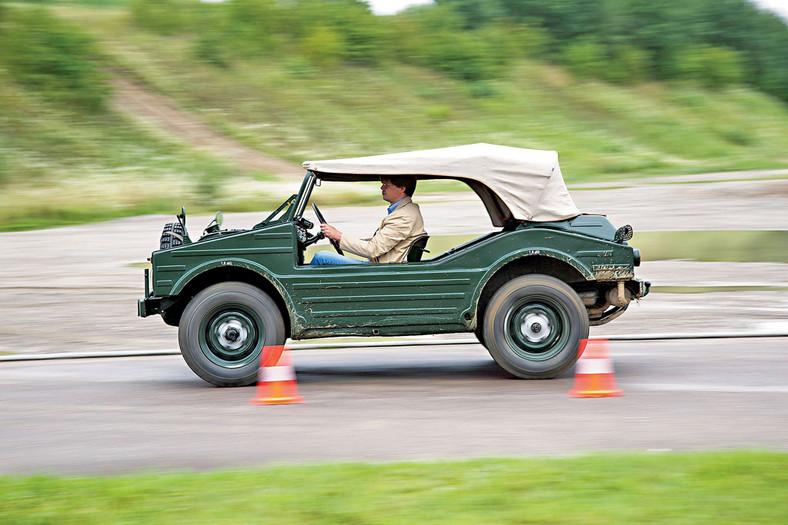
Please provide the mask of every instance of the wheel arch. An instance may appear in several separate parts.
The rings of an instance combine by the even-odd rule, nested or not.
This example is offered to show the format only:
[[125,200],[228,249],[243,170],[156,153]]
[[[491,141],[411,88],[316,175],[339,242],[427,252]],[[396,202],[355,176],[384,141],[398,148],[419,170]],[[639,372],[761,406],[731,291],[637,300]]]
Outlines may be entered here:
[[280,311],[284,320],[287,337],[290,337],[292,303],[282,284],[261,267],[248,261],[223,259],[219,262],[212,262],[198,267],[178,280],[174,285],[171,293],[178,296],[178,300],[162,314],[168,324],[175,326],[179,324],[180,318],[187,304],[202,290],[212,285],[224,282],[234,281],[243,282],[258,287],[273,299]]
[[475,314],[474,319],[478,327],[490,298],[503,284],[521,275],[534,274],[542,274],[551,276],[569,284],[593,280],[593,275],[590,270],[567,255],[559,252],[540,250],[538,254],[520,254],[500,261],[486,272],[475,292],[473,302]]

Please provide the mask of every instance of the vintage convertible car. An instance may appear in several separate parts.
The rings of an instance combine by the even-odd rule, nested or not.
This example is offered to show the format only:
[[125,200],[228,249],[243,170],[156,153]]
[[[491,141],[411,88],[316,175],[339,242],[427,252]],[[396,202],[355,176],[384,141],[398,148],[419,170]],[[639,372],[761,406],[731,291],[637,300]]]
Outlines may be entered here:
[[[166,323],[179,326],[179,342],[183,358],[198,376],[218,386],[237,386],[255,383],[262,348],[300,339],[333,336],[390,336],[460,332],[474,332],[501,368],[521,378],[551,378],[575,364],[581,342],[588,337],[589,325],[605,324],[623,313],[632,299],[647,295],[650,284],[634,278],[634,267],[640,264],[640,252],[627,244],[633,233],[629,225],[616,229],[604,216],[582,214],[575,206],[564,183],[555,152],[482,144],[358,158],[304,162],[306,175],[298,193],[289,197],[269,217],[247,230],[221,230],[221,213],[196,242],[187,233],[185,211],[163,229],[161,249],[151,254],[152,276],[145,272],[145,298],[137,303],[140,317],[160,314]],[[404,263],[333,266],[304,265],[304,249],[324,237],[309,232],[314,226],[304,215],[314,189],[323,181],[360,181],[401,174],[415,175],[419,179],[454,179],[466,183],[481,199],[496,230],[425,260],[422,256],[425,238],[415,242]],[[313,203],[318,220],[323,217]]]

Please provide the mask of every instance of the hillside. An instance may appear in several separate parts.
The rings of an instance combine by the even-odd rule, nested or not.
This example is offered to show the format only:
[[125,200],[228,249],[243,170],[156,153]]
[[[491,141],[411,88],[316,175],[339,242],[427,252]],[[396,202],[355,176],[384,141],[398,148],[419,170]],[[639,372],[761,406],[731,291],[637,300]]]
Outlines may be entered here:
[[[784,102],[744,84],[732,83],[710,89],[689,81],[616,83],[583,76],[560,65],[524,56],[510,62],[504,70],[484,79],[468,80],[446,72],[386,59],[367,66],[350,61],[319,63],[297,46],[286,52],[252,58],[232,58],[219,65],[204,61],[205,33],[188,31],[163,34],[139,27],[126,9],[55,6],[52,12],[72,30],[90,36],[107,85],[135,86],[201,130],[195,134],[156,121],[157,107],[145,109],[123,97],[127,90],[109,91],[101,109],[78,107],[47,95],[41,88],[23,83],[6,68],[0,82],[0,229],[16,229],[152,212],[170,213],[182,204],[198,209],[250,210],[268,206],[283,196],[274,174],[309,158],[361,155],[479,142],[559,150],[565,177],[572,183],[669,174],[788,167],[788,108]],[[225,154],[200,139],[208,131],[231,153]],[[257,153],[272,163],[243,162],[240,157]],[[25,11],[29,6],[5,6],[5,10]],[[354,201],[355,194],[336,198]]]

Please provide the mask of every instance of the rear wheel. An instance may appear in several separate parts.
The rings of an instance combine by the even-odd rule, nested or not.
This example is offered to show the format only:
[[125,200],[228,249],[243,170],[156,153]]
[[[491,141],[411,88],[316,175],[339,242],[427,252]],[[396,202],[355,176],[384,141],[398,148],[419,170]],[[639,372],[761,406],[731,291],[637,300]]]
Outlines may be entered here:
[[484,340],[483,329],[483,325],[480,320],[474,332],[475,335],[480,344],[486,348],[486,343]]
[[179,327],[179,343],[183,357],[188,365],[199,377],[217,386],[240,386],[252,384],[256,381],[262,346],[284,345],[285,337],[284,321],[278,307],[271,297],[257,287],[242,282],[227,282],[210,286],[195,296],[189,303],[183,313]]
[[485,310],[482,334],[484,343],[497,364],[515,376],[523,378],[552,378],[569,369],[577,360],[580,341],[588,337],[589,325],[586,309],[576,292],[564,282],[546,275],[535,274],[516,278],[502,286],[492,297]]

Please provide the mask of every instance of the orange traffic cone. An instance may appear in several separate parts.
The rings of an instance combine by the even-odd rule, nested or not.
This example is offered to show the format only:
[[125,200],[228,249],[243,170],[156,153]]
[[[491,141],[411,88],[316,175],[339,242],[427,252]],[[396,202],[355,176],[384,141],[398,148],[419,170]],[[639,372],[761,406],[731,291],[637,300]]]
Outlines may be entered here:
[[300,403],[304,402],[304,398],[298,395],[295,372],[288,350],[282,346],[265,346],[261,355],[261,362],[258,374],[257,395],[249,401],[253,405],[266,405]]
[[574,388],[567,393],[573,397],[613,397],[623,395],[622,391],[616,388],[613,364],[610,357],[606,338],[601,340],[588,340],[575,367],[576,372]]

